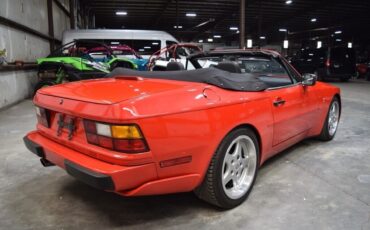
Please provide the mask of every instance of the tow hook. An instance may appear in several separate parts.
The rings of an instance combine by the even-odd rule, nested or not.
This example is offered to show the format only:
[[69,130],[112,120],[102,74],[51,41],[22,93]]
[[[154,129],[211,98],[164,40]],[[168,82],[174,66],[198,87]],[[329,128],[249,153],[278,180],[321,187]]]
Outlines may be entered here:
[[44,158],[41,158],[40,160],[41,164],[45,167],[55,166],[56,165]]

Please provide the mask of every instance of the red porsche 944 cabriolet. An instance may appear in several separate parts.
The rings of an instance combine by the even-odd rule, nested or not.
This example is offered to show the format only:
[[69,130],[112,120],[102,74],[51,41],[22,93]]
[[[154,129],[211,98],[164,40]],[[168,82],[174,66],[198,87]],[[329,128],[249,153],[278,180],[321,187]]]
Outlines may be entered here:
[[[40,158],[44,166],[58,165],[63,168],[72,176],[94,187],[126,196],[137,196],[194,191],[201,199],[223,208],[232,208],[243,202],[251,191],[259,168],[267,159],[294,144],[308,137],[316,137],[325,141],[331,140],[336,133],[341,111],[340,90],[336,87],[320,82],[316,82],[316,76],[309,74],[301,75],[283,58],[275,52],[260,50],[226,50],[196,53],[188,57],[186,65],[170,61],[171,71],[148,72],[117,68],[104,79],[88,80],[44,88],[38,91],[34,98],[38,121],[36,130],[29,133],[24,139],[25,145]],[[189,63],[196,70],[186,70]]]

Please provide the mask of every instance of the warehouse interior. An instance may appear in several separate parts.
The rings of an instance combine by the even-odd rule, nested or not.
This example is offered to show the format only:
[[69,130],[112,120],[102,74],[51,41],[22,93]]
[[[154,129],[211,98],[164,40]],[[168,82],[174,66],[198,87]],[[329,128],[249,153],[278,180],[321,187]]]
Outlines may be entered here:
[[[368,28],[370,21],[370,2],[362,0],[271,0],[267,1],[257,0],[150,0],[0,0],[0,145],[0,229],[249,229],[370,229],[370,115],[370,32]],[[170,66],[163,57],[164,53],[175,56],[169,62],[180,62],[183,71],[196,71],[188,67],[192,60],[217,52],[245,52],[276,55],[303,79],[308,74],[315,79],[312,87],[320,86],[321,82],[340,90],[340,118],[336,135],[331,142],[323,142],[311,135],[266,160],[258,170],[253,189],[246,200],[238,206],[228,210],[209,204],[196,196],[192,191],[140,196],[124,196],[92,187],[71,176],[59,167],[43,167],[55,165],[48,160],[41,163],[24,143],[23,138],[36,128],[40,111],[35,109],[42,100],[40,90],[53,93],[51,89],[65,89],[81,82],[97,81],[111,75],[117,67],[132,68],[138,71],[154,72]],[[157,96],[158,104],[146,104],[144,110],[158,109],[157,117],[163,114],[159,108],[180,108],[180,114],[198,103],[198,99],[183,105],[160,103],[165,100]],[[99,90],[99,85],[89,93],[94,105],[116,99],[119,93]],[[101,49],[107,49],[109,60],[73,59],[69,52],[82,50],[83,55],[101,55]],[[203,116],[191,124],[197,134],[212,127],[200,126]],[[189,140],[181,136],[182,132],[175,130],[172,135],[185,142]],[[89,112],[88,107],[75,105],[75,111]],[[101,118],[125,113],[110,110]],[[170,86],[154,86],[148,95]],[[60,68],[52,72],[47,65],[51,61]],[[82,91],[71,91],[76,98],[81,98]],[[350,65],[345,73],[337,72],[345,65]],[[184,93],[175,96],[181,104]],[[221,98],[211,90],[210,98]],[[67,64],[62,60],[61,56],[70,58]],[[143,80],[135,74],[129,79]],[[245,96],[241,98],[250,100],[254,96]],[[255,111],[264,109],[261,104]],[[145,178],[144,173],[135,177]],[[163,142],[163,150],[169,147]],[[170,129],[174,122],[165,127]],[[85,45],[93,42],[99,45]],[[130,113],[140,113],[133,109]],[[60,63],[66,64],[62,69]]]

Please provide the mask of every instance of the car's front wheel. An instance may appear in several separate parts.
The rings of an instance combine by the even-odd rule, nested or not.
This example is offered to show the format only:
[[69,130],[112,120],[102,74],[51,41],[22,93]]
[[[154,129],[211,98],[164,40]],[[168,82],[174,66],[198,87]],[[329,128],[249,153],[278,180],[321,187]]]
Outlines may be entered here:
[[203,182],[194,192],[202,199],[214,205],[227,209],[234,208],[243,202],[248,196],[254,184],[258,169],[259,155],[259,147],[256,135],[250,128],[241,128],[232,131],[226,136],[219,146],[212,159]]
[[318,139],[325,141],[329,141],[333,139],[336,133],[338,127],[341,111],[341,106],[338,97],[335,96],[332,100],[327,114],[325,122],[320,135]]

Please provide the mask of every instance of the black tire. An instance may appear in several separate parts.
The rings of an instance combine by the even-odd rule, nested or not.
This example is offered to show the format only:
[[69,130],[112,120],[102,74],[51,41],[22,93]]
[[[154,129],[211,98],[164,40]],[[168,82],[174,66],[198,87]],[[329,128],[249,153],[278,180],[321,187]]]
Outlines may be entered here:
[[[230,209],[235,207],[239,205],[244,201],[245,201],[253,187],[257,175],[259,163],[259,147],[258,140],[255,133],[251,129],[247,128],[238,128],[229,133],[223,140],[219,146],[211,160],[209,167],[207,171],[204,179],[202,183],[199,187],[194,190],[195,194],[201,199],[209,203],[224,209]],[[237,138],[243,136],[249,137],[252,141],[254,145],[256,152],[254,172],[252,180],[249,184],[248,190],[239,198],[235,199],[231,199],[225,192],[222,183],[222,177],[224,169],[223,165],[225,156],[228,149],[232,148],[231,145]],[[253,172],[253,167],[251,167],[251,171]],[[249,168],[249,162],[248,165]]]
[[329,129],[329,124],[328,126],[329,120],[329,116],[330,110],[335,102],[336,103],[337,103],[339,107],[339,111],[338,124],[339,122],[339,121],[341,113],[341,105],[339,100],[338,97],[335,96],[332,100],[328,109],[327,115],[321,132],[318,138],[320,140],[325,141],[329,141],[333,139],[336,133],[337,129],[337,127],[333,134],[330,134]]
[[35,85],[34,90],[34,94],[32,95],[35,95],[37,91],[38,90],[44,87],[55,85],[55,82],[51,80],[41,80]]

